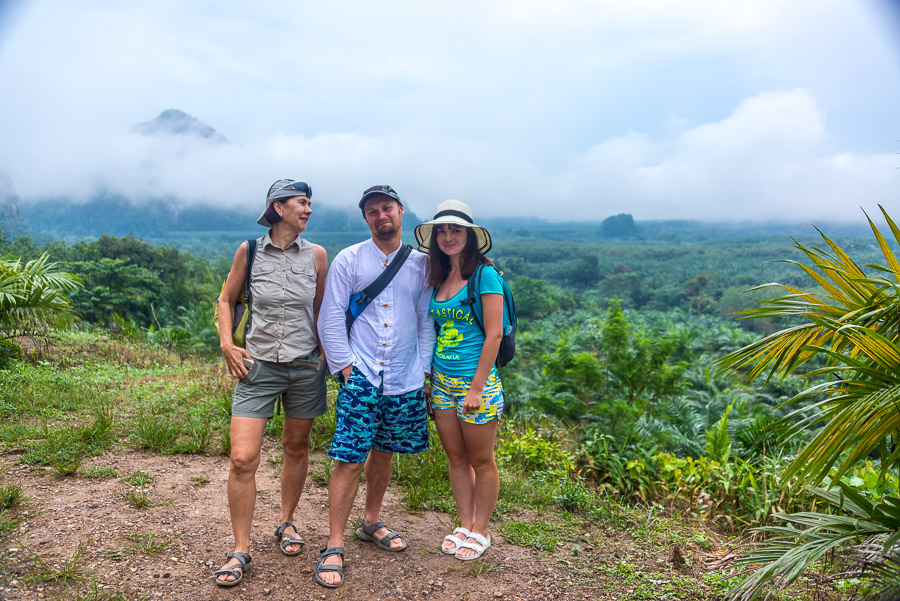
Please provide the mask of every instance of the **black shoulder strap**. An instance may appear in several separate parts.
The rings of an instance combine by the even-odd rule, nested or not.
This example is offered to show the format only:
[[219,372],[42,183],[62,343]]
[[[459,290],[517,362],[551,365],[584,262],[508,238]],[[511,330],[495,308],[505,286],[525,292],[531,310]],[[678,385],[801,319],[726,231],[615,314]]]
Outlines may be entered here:
[[247,265],[244,292],[244,300],[245,304],[249,304],[251,273],[257,247],[257,239],[248,239],[246,241],[248,246],[247,251]]
[[463,303],[471,307],[471,311],[476,323],[484,334],[484,327],[481,320],[479,318],[475,307],[476,297],[476,280],[479,280],[477,283],[478,284],[477,289],[480,290],[480,278],[481,272],[485,265],[482,264],[477,267],[474,273],[470,275],[467,284],[467,298]]
[[411,245],[403,245],[399,250],[395,257],[384,271],[380,274],[378,278],[362,291],[358,303],[366,305],[370,303],[383,291],[398,272],[412,251]]

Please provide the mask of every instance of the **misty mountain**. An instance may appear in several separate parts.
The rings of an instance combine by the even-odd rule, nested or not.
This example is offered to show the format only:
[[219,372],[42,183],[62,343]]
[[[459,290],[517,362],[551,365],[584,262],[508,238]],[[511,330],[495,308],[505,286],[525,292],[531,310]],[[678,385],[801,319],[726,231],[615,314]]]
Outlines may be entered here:
[[[262,234],[263,228],[255,223],[262,209],[262,202],[252,202],[252,208],[228,208],[188,202],[174,197],[163,197],[142,201],[136,201],[116,193],[100,192],[84,203],[65,198],[44,198],[20,202],[19,209],[21,215],[33,231],[50,233],[59,236],[83,236],[94,237],[104,234],[120,236],[131,234],[138,237],[163,238],[173,234],[188,232],[239,232],[243,235]],[[346,210],[327,207],[317,202],[307,232],[359,232],[365,234],[368,230],[358,210]],[[407,211],[407,223],[420,223],[419,218]]]
[[16,193],[11,179],[4,173],[0,172],[0,232],[8,238],[13,239],[21,235],[28,233],[28,226],[19,213],[18,207],[20,200]]
[[134,133],[147,136],[163,135],[171,135],[192,136],[204,139],[217,144],[228,144],[229,140],[213,128],[194,117],[176,109],[167,109],[154,119],[150,121],[136,124],[130,129]]

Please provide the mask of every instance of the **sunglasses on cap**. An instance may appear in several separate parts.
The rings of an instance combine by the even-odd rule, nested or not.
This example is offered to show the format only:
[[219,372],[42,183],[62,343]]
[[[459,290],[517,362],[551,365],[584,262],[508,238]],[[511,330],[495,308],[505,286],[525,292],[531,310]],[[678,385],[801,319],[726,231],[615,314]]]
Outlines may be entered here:
[[286,185],[279,188],[272,193],[277,192],[285,189],[292,188],[300,192],[309,198],[313,197],[311,187],[307,183],[298,181]]

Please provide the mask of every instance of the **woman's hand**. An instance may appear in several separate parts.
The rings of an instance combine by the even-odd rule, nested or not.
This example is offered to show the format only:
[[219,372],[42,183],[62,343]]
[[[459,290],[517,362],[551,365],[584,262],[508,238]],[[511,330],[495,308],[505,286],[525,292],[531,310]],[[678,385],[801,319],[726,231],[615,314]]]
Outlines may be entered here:
[[473,387],[468,390],[463,405],[463,413],[466,414],[479,411],[482,407],[482,403],[483,389],[479,390]]
[[223,347],[223,352],[230,374],[237,379],[241,379],[246,376],[249,371],[248,367],[244,363],[244,358],[252,361],[251,355],[243,348],[232,345],[229,347]]

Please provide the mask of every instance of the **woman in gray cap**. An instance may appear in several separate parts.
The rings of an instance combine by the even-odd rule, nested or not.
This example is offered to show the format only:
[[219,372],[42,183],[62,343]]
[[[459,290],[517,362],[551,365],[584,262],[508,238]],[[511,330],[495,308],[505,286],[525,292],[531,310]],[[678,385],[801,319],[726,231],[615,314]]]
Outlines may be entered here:
[[[227,564],[214,573],[217,586],[230,587],[239,583],[250,564],[249,544],[256,494],[255,474],[259,463],[263,433],[267,420],[273,417],[277,399],[281,399],[284,416],[282,439],[284,461],[281,473],[281,513],[275,534],[282,553],[293,556],[300,553],[305,543],[291,520],[302,493],[308,471],[308,442],[314,419],[326,411],[325,367],[315,326],[324,290],[327,262],[326,250],[300,237],[311,215],[311,189],[307,183],[282,178],[269,188],[264,211],[258,219],[258,224],[271,228],[252,245],[240,244],[218,302],[219,314],[220,345],[231,375],[238,379],[233,398],[230,432],[231,450],[227,494],[235,542],[234,551],[226,554]],[[233,308],[243,293],[249,263],[251,267],[249,319],[245,337],[246,348],[235,345],[232,339]]]
[[[450,482],[461,526],[446,536],[441,548],[444,553],[465,561],[478,559],[492,545],[489,531],[490,521],[499,493],[499,475],[494,453],[496,433],[504,402],[504,394],[498,371],[494,364],[501,344],[504,295],[502,279],[485,254],[492,248],[488,230],[475,224],[469,206],[457,200],[448,200],[438,205],[432,220],[416,227],[415,234],[421,251],[428,252],[430,259],[430,283],[435,289],[428,309],[439,328],[431,367],[432,403],[434,419],[442,445],[448,457]],[[469,282],[471,278],[474,302],[469,303]]]

